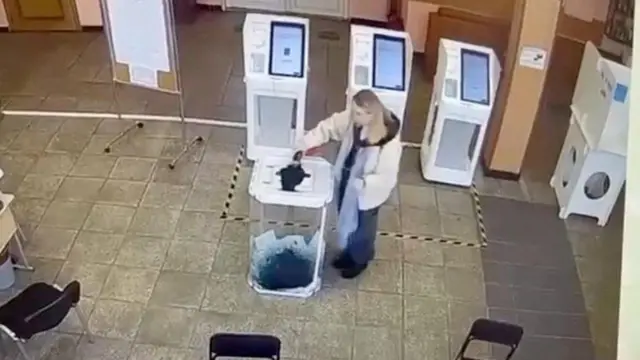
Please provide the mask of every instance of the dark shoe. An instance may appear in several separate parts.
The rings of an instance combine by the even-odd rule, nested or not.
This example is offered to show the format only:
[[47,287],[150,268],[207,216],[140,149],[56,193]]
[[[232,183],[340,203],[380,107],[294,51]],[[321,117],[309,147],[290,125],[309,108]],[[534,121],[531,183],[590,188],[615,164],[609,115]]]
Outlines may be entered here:
[[365,265],[355,265],[351,267],[347,268],[341,270],[341,277],[345,279],[352,279],[358,276],[359,275],[367,268],[368,264],[363,264]]
[[346,269],[354,266],[354,264],[350,257],[344,252],[343,252],[333,260],[332,265],[335,268],[339,270]]

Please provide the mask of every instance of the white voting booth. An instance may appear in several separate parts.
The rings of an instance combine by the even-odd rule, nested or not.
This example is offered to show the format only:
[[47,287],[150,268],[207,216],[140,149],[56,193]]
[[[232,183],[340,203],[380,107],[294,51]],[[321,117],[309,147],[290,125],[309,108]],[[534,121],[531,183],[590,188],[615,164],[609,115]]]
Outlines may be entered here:
[[579,214],[598,218],[598,225],[605,226],[625,180],[629,117],[629,104],[630,68],[604,58],[591,42],[586,44],[571,107],[571,123],[553,176],[550,183],[555,191],[560,208],[559,217],[565,219],[571,214]]
[[309,20],[303,18],[257,14],[246,14],[243,32],[243,37],[246,95],[247,139],[247,157],[251,160],[255,160],[267,153],[274,155],[289,155],[296,139],[303,135],[308,77],[309,45]]
[[425,180],[467,187],[471,185],[494,102],[495,95],[500,78],[501,68],[493,49],[450,40],[442,39],[439,45],[438,62],[424,136],[421,146],[421,163],[423,176]]
[[396,31],[357,25],[351,25],[350,52],[347,97],[346,104],[350,104],[352,96],[362,89],[371,89],[376,93],[384,105],[392,111],[402,123],[404,119],[411,75],[413,52],[412,43],[408,33]]
[[[248,279],[250,285],[261,294],[303,297],[312,296],[321,287],[321,275],[325,251],[324,235],[327,215],[327,208],[333,197],[332,165],[322,158],[304,158],[301,164],[307,176],[294,192],[282,190],[279,171],[291,163],[295,141],[303,135],[308,71],[309,23],[307,19],[274,15],[246,14],[243,37],[247,107],[247,157],[254,162],[249,188],[251,199],[250,211],[251,225],[251,263]],[[308,263],[308,267],[288,276],[308,275],[308,281],[295,287],[282,288],[274,287],[269,272],[273,272],[277,261],[287,251],[295,253],[296,259]]]

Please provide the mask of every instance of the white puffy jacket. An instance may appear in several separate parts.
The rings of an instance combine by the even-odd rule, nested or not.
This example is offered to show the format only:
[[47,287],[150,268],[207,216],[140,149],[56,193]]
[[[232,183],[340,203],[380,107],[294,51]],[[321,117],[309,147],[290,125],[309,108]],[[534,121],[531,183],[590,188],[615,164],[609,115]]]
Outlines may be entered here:
[[[364,185],[359,198],[359,209],[364,210],[375,208],[383,204],[389,197],[397,182],[402,152],[402,145],[400,141],[400,130],[392,139],[384,145],[361,148],[366,152],[367,159],[364,169]],[[298,145],[300,150],[306,150],[318,147],[332,140],[341,142],[340,150],[334,166],[335,181],[338,185],[342,172],[342,168],[353,143],[353,125],[348,109],[342,112],[336,113],[322,121],[313,129],[307,132]],[[361,136],[366,137],[368,128],[364,127]]]

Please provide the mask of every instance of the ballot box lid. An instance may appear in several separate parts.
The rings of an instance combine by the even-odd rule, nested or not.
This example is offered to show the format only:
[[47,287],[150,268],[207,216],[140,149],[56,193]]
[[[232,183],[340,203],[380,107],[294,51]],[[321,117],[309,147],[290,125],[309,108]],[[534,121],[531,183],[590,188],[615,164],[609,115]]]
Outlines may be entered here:
[[294,191],[283,191],[281,187],[279,171],[291,163],[291,157],[266,156],[258,159],[254,165],[249,187],[249,194],[258,201],[264,204],[314,208],[322,208],[332,201],[333,193],[333,178],[332,165],[323,158],[315,157],[304,158],[301,163],[302,167],[309,176],[304,179],[302,183],[298,185]]

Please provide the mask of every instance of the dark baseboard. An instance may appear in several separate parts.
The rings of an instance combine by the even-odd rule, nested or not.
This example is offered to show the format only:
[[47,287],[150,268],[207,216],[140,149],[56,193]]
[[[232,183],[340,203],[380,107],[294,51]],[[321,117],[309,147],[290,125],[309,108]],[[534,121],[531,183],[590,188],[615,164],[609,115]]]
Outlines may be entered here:
[[82,31],[85,32],[101,32],[103,31],[103,27],[101,26],[96,25],[92,26],[82,26]]
[[497,170],[493,170],[488,168],[483,158],[481,162],[483,172],[486,177],[498,179],[502,180],[515,181],[519,181],[520,177],[520,173],[515,173]]
[[222,12],[222,7],[218,5],[201,4],[197,4],[198,8],[203,10],[220,12],[221,10]]
[[0,33],[2,33],[9,32],[9,28],[7,27],[0,27]]

